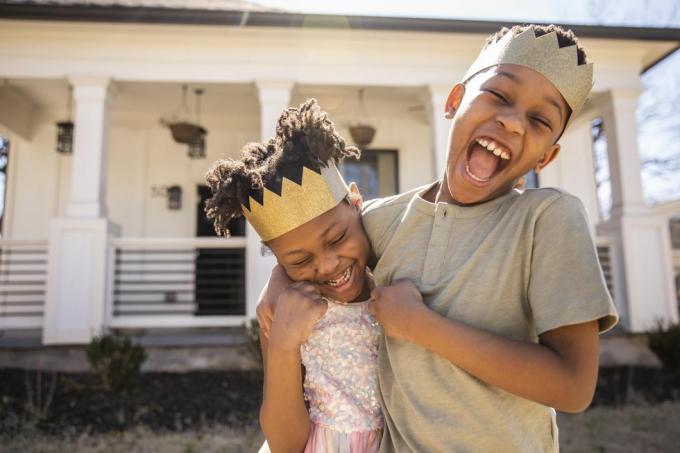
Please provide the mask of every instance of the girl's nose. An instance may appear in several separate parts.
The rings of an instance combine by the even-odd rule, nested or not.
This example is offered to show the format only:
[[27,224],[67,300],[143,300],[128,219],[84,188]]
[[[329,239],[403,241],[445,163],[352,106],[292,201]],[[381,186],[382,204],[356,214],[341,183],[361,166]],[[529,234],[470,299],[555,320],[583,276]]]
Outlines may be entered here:
[[333,253],[326,253],[321,256],[319,263],[319,273],[324,276],[329,277],[333,276],[333,273],[339,271],[338,267],[340,259],[337,254]]

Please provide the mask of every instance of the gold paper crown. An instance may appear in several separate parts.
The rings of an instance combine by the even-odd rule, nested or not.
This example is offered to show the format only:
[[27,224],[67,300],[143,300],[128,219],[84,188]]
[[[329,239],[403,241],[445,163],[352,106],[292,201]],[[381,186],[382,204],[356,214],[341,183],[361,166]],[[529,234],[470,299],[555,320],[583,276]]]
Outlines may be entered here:
[[592,88],[593,82],[593,67],[592,63],[578,65],[577,46],[573,45],[559,48],[556,32],[552,32],[536,37],[534,27],[530,27],[515,36],[511,30],[497,41],[481,51],[478,57],[468,70],[463,80],[465,81],[481,71],[493,66],[503,64],[515,64],[525,66],[538,72],[548,79],[562,95],[572,111],[567,125],[573,120],[583,106]]
[[268,188],[263,188],[262,204],[250,196],[249,201],[249,208],[242,204],[243,214],[255,229],[263,241],[268,241],[286,233],[332,209],[346,197],[349,192],[344,180],[333,162],[328,162],[326,167],[321,167],[320,173],[303,166],[300,184],[283,176],[279,195]]

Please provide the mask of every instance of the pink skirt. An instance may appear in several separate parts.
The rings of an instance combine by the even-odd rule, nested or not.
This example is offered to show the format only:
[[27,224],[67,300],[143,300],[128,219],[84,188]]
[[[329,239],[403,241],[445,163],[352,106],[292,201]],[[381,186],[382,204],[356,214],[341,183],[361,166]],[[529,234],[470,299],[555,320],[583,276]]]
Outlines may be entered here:
[[340,432],[311,422],[311,427],[304,453],[374,453],[378,452],[383,429],[359,432]]

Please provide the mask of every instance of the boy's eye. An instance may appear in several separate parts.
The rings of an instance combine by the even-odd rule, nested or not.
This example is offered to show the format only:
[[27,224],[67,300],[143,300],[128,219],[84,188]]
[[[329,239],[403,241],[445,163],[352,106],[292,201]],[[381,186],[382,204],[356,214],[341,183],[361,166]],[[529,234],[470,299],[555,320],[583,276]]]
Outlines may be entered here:
[[488,90],[489,92],[490,93],[502,101],[502,102],[506,103],[508,102],[506,97],[502,94],[501,93],[494,90]]
[[533,120],[548,128],[550,130],[552,130],[551,124],[546,120],[540,117],[532,117]]

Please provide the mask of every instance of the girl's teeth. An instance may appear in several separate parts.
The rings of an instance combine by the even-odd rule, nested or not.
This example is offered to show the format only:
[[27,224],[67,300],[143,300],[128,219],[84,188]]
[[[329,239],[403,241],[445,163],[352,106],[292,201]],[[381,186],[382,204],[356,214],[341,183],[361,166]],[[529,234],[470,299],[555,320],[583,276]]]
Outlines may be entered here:
[[499,148],[495,148],[493,151],[493,153],[497,156],[501,156],[502,151]]
[[342,275],[341,277],[335,280],[330,280],[326,282],[329,286],[335,287],[340,286],[348,281],[351,274],[351,271],[352,267],[350,266]]

